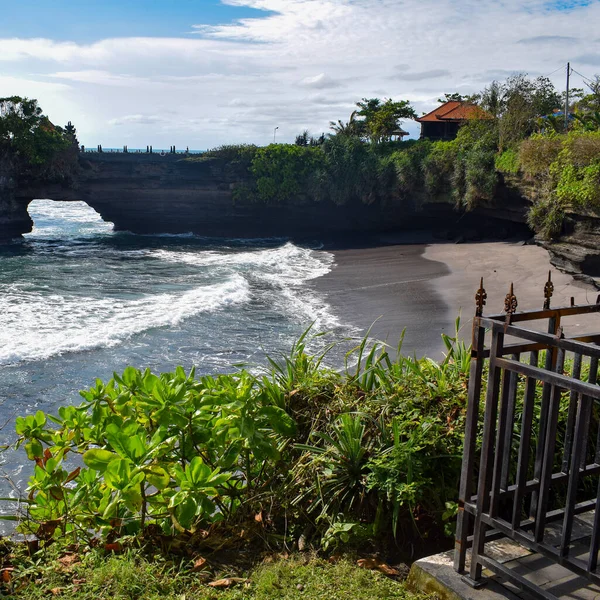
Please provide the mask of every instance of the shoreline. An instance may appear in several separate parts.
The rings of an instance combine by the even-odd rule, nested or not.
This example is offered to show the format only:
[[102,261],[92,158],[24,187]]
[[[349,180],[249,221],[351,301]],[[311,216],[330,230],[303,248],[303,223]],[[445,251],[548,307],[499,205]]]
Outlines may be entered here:
[[[569,305],[573,296],[577,304],[595,303],[599,292],[591,285],[577,280],[552,266],[548,252],[543,248],[520,241],[485,241],[460,244],[429,240],[420,242],[399,240],[397,236],[391,237],[388,245],[383,238],[380,245],[349,248],[327,248],[336,258],[331,272],[313,282],[314,289],[324,295],[341,321],[359,328],[363,335],[373,323],[371,336],[386,342],[395,348],[402,332],[406,328],[403,353],[441,359],[445,350],[440,334],[454,335],[456,316],[461,315],[461,336],[468,340],[475,308],[474,297],[482,276],[488,299],[484,314],[500,313],[511,282],[519,302],[519,310],[541,308],[544,300],[544,286],[550,270],[554,285],[553,306]],[[589,315],[581,325],[590,330],[600,325],[600,315]],[[580,323],[574,320],[570,325],[577,327]]]

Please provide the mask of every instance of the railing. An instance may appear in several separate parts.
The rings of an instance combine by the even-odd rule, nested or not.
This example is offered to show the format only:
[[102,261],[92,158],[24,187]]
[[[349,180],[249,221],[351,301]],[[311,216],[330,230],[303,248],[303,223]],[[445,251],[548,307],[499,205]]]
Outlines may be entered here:
[[186,155],[194,155],[203,154],[205,150],[193,150],[187,149],[183,150],[179,149],[171,150],[173,149],[160,149],[154,148],[150,149],[136,148],[106,148],[98,146],[99,147],[88,147],[82,146],[79,152],[86,153],[90,153],[99,154],[103,153],[118,154],[148,154],[165,156],[169,154]]
[[[473,324],[472,359],[469,385],[464,454],[460,489],[455,551],[455,570],[466,574],[468,551],[471,547],[468,575],[463,579],[476,587],[483,583],[482,568],[486,568],[538,597],[552,600],[554,596],[488,554],[488,543],[501,537],[507,537],[596,583],[600,583],[600,575],[597,571],[600,540],[600,432],[596,402],[600,401],[600,386],[596,385],[600,355],[600,334],[578,334],[568,338],[563,327],[565,317],[600,313],[600,303],[550,309],[553,286],[549,278],[546,288],[544,310],[516,312],[517,304],[512,288],[505,301],[506,313],[485,317],[481,314],[487,297],[482,283],[476,297],[478,308]],[[593,526],[589,536],[573,544],[574,516],[593,510]],[[545,332],[525,328],[532,321],[545,321]],[[551,522],[559,523],[552,536],[547,528]]]

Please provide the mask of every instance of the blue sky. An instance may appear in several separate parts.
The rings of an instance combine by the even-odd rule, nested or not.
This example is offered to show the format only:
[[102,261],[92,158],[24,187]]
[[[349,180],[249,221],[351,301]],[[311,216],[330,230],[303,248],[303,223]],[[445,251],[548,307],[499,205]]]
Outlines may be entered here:
[[[430,111],[445,92],[475,93],[495,79],[502,81],[514,73],[525,72],[533,77],[550,73],[559,90],[564,86],[566,61],[589,78],[600,71],[600,0],[94,0],[0,0],[0,94],[36,97],[51,120],[61,125],[71,120],[78,129],[80,141],[87,146],[170,147],[204,149],[227,143],[270,143],[276,126],[279,141],[291,141],[305,129],[316,135],[328,131],[330,121],[347,120],[357,100],[373,97],[410,100],[417,112]],[[418,135],[419,125],[409,121],[403,127],[413,135]],[[573,86],[584,87],[581,79],[574,75]]]
[[218,25],[238,19],[265,16],[266,12],[245,6],[226,5],[217,0],[18,0],[14,1],[6,0],[2,3],[0,25],[0,37],[19,37],[24,38],[47,37],[64,41],[89,42],[112,37],[129,37],[146,36],[159,37],[182,36],[190,33],[192,24]]

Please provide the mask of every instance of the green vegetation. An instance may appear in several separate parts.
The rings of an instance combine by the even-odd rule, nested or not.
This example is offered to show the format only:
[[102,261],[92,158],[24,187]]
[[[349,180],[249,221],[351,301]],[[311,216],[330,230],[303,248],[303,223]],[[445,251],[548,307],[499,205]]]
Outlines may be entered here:
[[383,345],[362,343],[347,357],[358,365],[339,373],[323,366],[324,353],[316,356],[306,353],[306,333],[282,360],[270,359],[271,370],[256,376],[243,369],[239,374],[197,378],[181,369],[158,376],[130,368],[105,384],[100,381],[83,395],[82,405],[62,407],[56,417],[40,412],[17,420],[18,442],[34,465],[19,530],[47,541],[57,539],[89,544],[99,535],[108,540],[134,535],[165,541],[181,537],[201,546],[208,530],[215,536],[234,539],[240,530],[249,543],[292,546],[310,543],[315,547],[360,544],[370,540],[384,547],[416,538],[443,539],[448,502],[454,502],[460,467],[465,381],[470,358],[463,345],[447,338],[449,353],[444,363],[400,357],[392,361]]
[[[386,564],[449,547],[456,511],[471,351],[458,337],[442,336],[448,352],[443,362],[405,357],[399,352],[394,360],[381,343],[364,340],[347,355],[346,367],[339,373],[322,364],[332,344],[316,355],[308,353],[309,330],[294,345],[289,355],[268,359],[269,367],[256,374],[243,369],[236,374],[197,378],[181,369],[158,376],[130,368],[82,393],[82,404],[62,407],[56,417],[39,412],[16,420],[18,444],[32,463],[28,492],[16,516],[18,530],[36,541],[0,547],[3,590],[18,590],[23,598],[40,598],[55,588],[65,598],[99,598],[172,597],[191,591],[199,598],[213,598],[217,592],[207,583],[229,578],[224,598],[296,597],[300,583],[304,598],[326,593],[347,598],[406,597],[403,585],[357,569],[347,559],[332,565],[318,557],[360,554],[372,568],[396,576]],[[511,469],[516,467],[525,378],[518,378]],[[558,421],[557,448],[564,444],[570,398],[565,392],[561,398]],[[553,499],[561,506],[566,490],[555,486]],[[535,420],[539,419],[542,389],[536,389]],[[534,426],[532,453],[537,443]],[[302,553],[288,559],[289,552]]]
[[36,100],[14,96],[0,99],[0,157],[9,162],[18,176],[25,176],[56,180],[64,180],[69,178],[76,164],[77,146],[76,130],[70,122],[65,129],[53,125],[43,113]]
[[[201,559],[191,557],[183,558],[150,555],[130,549],[119,556],[95,549],[82,554],[54,550],[46,553],[43,559],[32,559],[26,556],[14,556],[16,567],[1,585],[11,598],[31,600],[45,600],[52,597],[61,600],[180,600],[187,598],[197,600],[290,600],[294,599],[319,600],[329,597],[344,600],[425,600],[426,596],[417,596],[407,591],[404,584],[377,571],[358,568],[355,561],[344,558],[332,563],[310,554],[278,557],[267,556],[250,569],[233,569],[225,563],[195,567]],[[210,582],[220,582],[220,586],[210,587]]]
[[277,144],[264,148],[233,146],[210,151],[202,160],[222,158],[239,167],[240,182],[235,189],[235,199],[262,203],[294,203],[330,201],[338,205],[360,202],[367,204],[393,204],[399,211],[417,208],[429,202],[447,202],[462,210],[470,210],[482,205],[494,206],[499,185],[506,184],[531,200],[529,225],[548,239],[560,234],[565,216],[571,211],[599,213],[600,209],[600,147],[597,140],[600,127],[600,77],[588,83],[589,91],[571,90],[571,114],[566,132],[564,116],[553,115],[555,110],[564,108],[564,97],[557,92],[547,77],[531,79],[520,73],[502,83],[493,82],[479,94],[467,97],[448,93],[440,102],[451,100],[478,104],[488,118],[467,120],[461,127],[456,138],[448,141],[391,141],[403,120],[416,115],[408,102],[363,98],[346,121],[330,122],[332,134],[313,139],[307,130],[298,136],[295,145]]
[[[205,582],[232,576],[251,579],[220,598],[297,597],[296,585],[304,586],[302,597],[318,597],[327,592],[341,598],[406,598],[404,586],[343,561],[333,565],[308,555],[257,567],[262,557],[290,551],[349,552],[360,549],[362,555],[398,557],[449,543],[461,460],[462,434],[470,353],[463,343],[444,335],[449,354],[443,362],[389,356],[385,346],[364,340],[348,354],[346,367],[339,373],[322,364],[332,344],[314,356],[305,348],[312,336],[308,330],[285,357],[269,358],[269,367],[258,374],[243,370],[236,374],[197,378],[181,369],[158,376],[130,368],[82,393],[83,401],[79,406],[65,406],[54,416],[39,412],[16,420],[17,441],[32,465],[27,496],[22,498],[16,519],[19,531],[38,540],[22,547],[8,544],[1,552],[4,590],[21,590],[15,597],[40,598],[55,588],[57,597],[177,597],[191,586],[199,598],[216,596]],[[207,569],[197,567],[199,556],[207,559]]]

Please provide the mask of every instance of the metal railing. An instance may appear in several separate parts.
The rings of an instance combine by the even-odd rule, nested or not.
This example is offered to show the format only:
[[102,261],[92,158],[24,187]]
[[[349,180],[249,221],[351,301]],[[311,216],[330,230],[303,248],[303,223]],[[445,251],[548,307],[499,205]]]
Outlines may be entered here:
[[148,154],[165,156],[170,154],[183,155],[196,155],[205,153],[205,150],[177,149],[174,151],[171,149],[166,149],[154,148],[150,149],[138,148],[106,148],[98,146],[96,147],[88,147],[82,146],[79,151],[86,154],[101,154],[105,153],[114,154]]
[[[568,338],[563,325],[565,317],[600,313],[600,296],[597,304],[550,308],[553,287],[550,278],[546,284],[544,309],[516,313],[517,303],[512,287],[505,301],[505,313],[484,317],[483,308],[487,297],[482,283],[476,295],[477,311],[473,325],[472,354],[465,436],[465,448],[460,486],[454,567],[475,588],[485,582],[481,572],[484,567],[538,597],[553,600],[554,596],[487,553],[489,542],[502,537],[507,537],[594,582],[600,584],[600,575],[597,571],[600,540],[600,431],[595,403],[600,400],[600,386],[596,385],[600,355],[600,334],[579,334]],[[574,516],[595,509],[590,535],[573,545]],[[531,321],[543,321],[545,332],[526,328]],[[558,536],[547,528],[553,522],[558,524]],[[470,551],[470,565],[467,573],[468,547]]]

